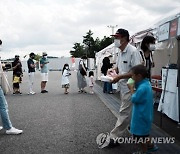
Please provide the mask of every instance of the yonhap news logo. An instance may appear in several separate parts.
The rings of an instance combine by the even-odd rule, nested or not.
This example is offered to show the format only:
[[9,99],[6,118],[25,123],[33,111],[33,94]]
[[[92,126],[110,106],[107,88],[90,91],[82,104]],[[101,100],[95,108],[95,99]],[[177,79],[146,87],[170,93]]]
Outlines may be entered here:
[[98,147],[102,149],[103,148],[109,145],[110,141],[110,135],[107,131],[106,133],[102,133],[97,136],[96,140]]
[[[148,137],[142,138],[144,137],[137,138],[132,136],[130,137],[120,137],[112,138],[112,139],[115,145],[116,144],[140,144],[150,142],[152,144],[174,144],[175,142],[175,137]],[[96,140],[98,147],[102,149],[103,148],[107,147],[110,143],[111,137],[110,139],[110,135],[107,131],[106,133],[102,133],[97,136]]]
[[143,138],[143,137],[138,138],[134,137],[115,137],[117,138],[113,138],[114,142],[114,143],[123,144],[141,144],[139,143],[144,144],[150,142],[152,144],[174,144],[175,142],[175,137],[147,137]]

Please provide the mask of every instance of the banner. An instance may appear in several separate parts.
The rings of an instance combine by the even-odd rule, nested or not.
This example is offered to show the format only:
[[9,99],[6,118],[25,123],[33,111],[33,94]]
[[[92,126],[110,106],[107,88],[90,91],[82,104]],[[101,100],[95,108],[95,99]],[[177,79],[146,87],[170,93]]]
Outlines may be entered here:
[[178,22],[178,20],[176,19],[172,21],[171,20],[170,27],[170,38],[175,37],[177,36]]
[[158,40],[159,42],[162,41],[169,39],[169,33],[170,23],[168,23],[170,22],[166,23],[162,25],[159,27],[158,36]]

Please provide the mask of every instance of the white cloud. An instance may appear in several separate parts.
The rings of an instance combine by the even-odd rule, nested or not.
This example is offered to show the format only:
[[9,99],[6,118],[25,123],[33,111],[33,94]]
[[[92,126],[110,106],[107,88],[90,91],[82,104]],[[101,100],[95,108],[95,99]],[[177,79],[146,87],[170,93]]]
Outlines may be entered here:
[[180,6],[180,2],[177,0],[158,0],[160,1],[152,0],[151,2],[142,0],[97,0],[66,0],[37,0],[0,0],[0,38],[3,42],[2,50],[0,53],[3,58],[8,58],[17,53],[21,55],[26,54],[32,51],[37,52],[47,51],[51,56],[69,56],[69,52],[75,42],[82,42],[82,37],[90,28],[93,32],[95,37],[109,36],[111,34],[111,30],[106,25],[118,25],[119,29],[121,27],[129,30],[130,34],[134,33],[145,28],[152,24],[154,20],[161,17],[165,13],[175,9]]

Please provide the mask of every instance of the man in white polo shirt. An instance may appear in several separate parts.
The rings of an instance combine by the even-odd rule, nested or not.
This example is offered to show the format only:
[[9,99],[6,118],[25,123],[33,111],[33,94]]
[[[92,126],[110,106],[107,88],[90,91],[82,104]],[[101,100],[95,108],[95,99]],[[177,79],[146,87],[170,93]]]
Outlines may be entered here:
[[47,57],[47,53],[45,52],[42,53],[42,58],[40,60],[41,74],[42,79],[41,82],[41,93],[49,93],[47,92],[49,91],[45,90],[46,84],[48,80],[48,64],[49,62]]
[[115,127],[110,133],[111,141],[114,141],[113,138],[120,137],[121,137],[124,132],[127,128],[130,122],[131,116],[131,110],[132,106],[131,99],[131,95],[127,85],[128,78],[129,78],[132,76],[130,72],[129,72],[132,67],[136,65],[141,64],[141,58],[140,54],[136,48],[130,44],[129,43],[129,33],[127,30],[123,29],[118,29],[115,35],[111,35],[115,37],[114,43],[115,47],[119,48],[119,50],[116,65],[116,70],[118,74],[117,77],[111,82],[115,83],[119,82],[120,89],[120,93],[121,103],[119,111],[119,116],[116,123]]

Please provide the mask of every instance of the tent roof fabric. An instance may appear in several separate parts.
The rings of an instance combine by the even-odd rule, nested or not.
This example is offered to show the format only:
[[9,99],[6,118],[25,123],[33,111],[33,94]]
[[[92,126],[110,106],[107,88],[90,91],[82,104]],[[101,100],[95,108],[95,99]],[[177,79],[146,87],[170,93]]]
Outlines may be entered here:
[[143,38],[147,35],[151,35],[157,37],[158,35],[158,30],[159,26],[160,26],[179,17],[180,17],[180,8],[166,15],[165,18],[161,19],[154,24],[149,28],[138,32],[131,36],[131,42],[129,43],[136,43],[141,42]]

